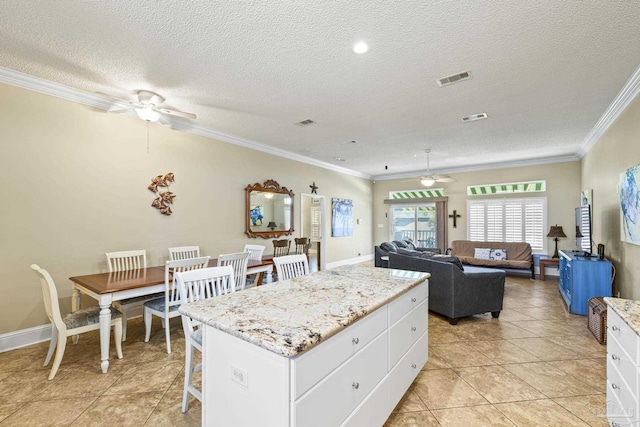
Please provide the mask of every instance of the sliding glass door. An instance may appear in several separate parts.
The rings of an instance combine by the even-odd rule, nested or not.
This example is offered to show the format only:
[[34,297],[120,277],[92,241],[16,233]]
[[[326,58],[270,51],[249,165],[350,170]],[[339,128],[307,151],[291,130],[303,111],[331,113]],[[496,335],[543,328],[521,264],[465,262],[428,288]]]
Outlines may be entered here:
[[435,201],[434,203],[425,203],[414,205],[392,205],[390,208],[390,240],[396,240],[411,239],[418,247],[438,247],[438,219]]

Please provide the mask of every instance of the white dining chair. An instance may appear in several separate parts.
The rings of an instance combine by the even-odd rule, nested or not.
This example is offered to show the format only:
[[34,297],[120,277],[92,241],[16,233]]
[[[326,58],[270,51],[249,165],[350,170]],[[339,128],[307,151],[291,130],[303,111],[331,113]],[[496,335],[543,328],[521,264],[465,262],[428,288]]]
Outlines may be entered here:
[[302,254],[300,255],[290,255],[273,258],[273,262],[276,268],[276,270],[278,281],[285,280],[300,276],[308,275],[310,274],[307,257],[308,256]]
[[[254,260],[261,261],[266,246],[261,245],[257,245],[245,244],[243,251],[249,253],[249,260]],[[263,273],[255,273],[248,276],[246,284],[254,284],[256,279],[258,275]]]
[[247,252],[238,252],[240,253],[222,254],[218,256],[217,263],[218,266],[222,266],[231,265],[234,271],[235,285],[235,291],[245,290],[248,261],[250,254]]
[[[130,250],[128,251],[109,252],[104,255],[106,255],[109,272],[111,273],[140,270],[146,268],[146,250]],[[127,320],[132,311],[141,309],[144,302],[151,299],[159,298],[163,294],[155,294],[151,295],[141,296],[112,302],[113,306],[122,312],[122,322],[123,328],[122,337],[122,341],[126,341],[127,333]]]
[[165,268],[165,290],[164,297],[151,300],[144,302],[145,342],[149,342],[151,333],[152,319],[154,315],[160,317],[162,320],[165,331],[167,354],[171,354],[171,348],[169,319],[180,316],[178,309],[180,302],[179,290],[174,275],[178,272],[187,271],[207,267],[210,256],[204,257],[173,260],[166,261]]
[[[235,291],[233,267],[229,266],[219,266],[175,273],[175,275],[180,291],[181,305],[204,299],[211,298]],[[182,412],[186,413],[188,406],[188,397],[189,393],[202,402],[202,392],[193,386],[193,373],[202,369],[201,364],[194,366],[194,348],[202,352],[202,324],[188,316],[182,315],[182,322],[185,338],[186,349],[185,360],[185,375],[182,408]]]
[[[67,337],[76,335],[94,330],[100,330],[99,321],[100,307],[93,307],[72,312],[62,317],[60,310],[57,291],[54,281],[48,271],[40,268],[37,264],[33,264],[29,267],[35,271],[39,278],[41,283],[45,308],[48,317],[52,325],[52,330],[50,346],[43,366],[48,366],[55,348],[55,356],[48,380],[53,380],[60,366],[66,347]],[[119,359],[123,358],[121,341],[123,331],[121,313],[116,308],[111,308],[111,324],[114,328],[114,336],[117,355]]]
[[180,247],[175,247],[169,248],[170,260],[176,260],[183,259],[196,258],[200,257],[200,250],[199,246],[184,246]]

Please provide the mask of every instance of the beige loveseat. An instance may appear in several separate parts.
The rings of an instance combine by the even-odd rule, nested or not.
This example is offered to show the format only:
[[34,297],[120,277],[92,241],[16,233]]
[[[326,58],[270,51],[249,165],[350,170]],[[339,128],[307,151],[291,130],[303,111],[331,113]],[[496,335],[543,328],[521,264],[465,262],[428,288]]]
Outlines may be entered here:
[[[532,251],[530,245],[525,242],[481,242],[461,240],[452,241],[451,255],[458,257],[462,263],[471,265],[511,269],[526,269],[531,271],[531,277],[535,279]],[[502,249],[506,249],[507,260],[497,260],[479,259],[474,257],[476,247],[477,248]]]

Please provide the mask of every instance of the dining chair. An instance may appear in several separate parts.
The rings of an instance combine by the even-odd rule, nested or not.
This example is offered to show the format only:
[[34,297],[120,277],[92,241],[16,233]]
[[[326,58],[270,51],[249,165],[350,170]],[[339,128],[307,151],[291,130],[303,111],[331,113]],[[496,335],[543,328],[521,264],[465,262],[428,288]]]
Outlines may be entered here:
[[266,247],[262,245],[254,245],[246,244],[244,247],[243,251],[249,253],[249,259],[254,260],[262,260],[263,253],[266,248]]
[[[211,298],[231,292],[235,292],[233,267],[227,265],[181,272],[177,272],[175,276],[180,292],[181,305],[204,299]],[[185,338],[186,349],[185,360],[185,375],[182,408],[182,412],[186,413],[188,405],[188,397],[189,393],[202,402],[202,392],[193,386],[193,373],[202,369],[201,363],[193,367],[194,357],[194,348],[202,352],[202,340],[203,326],[200,322],[182,314],[182,322]]]
[[[48,366],[55,348],[55,356],[48,380],[52,380],[58,371],[66,347],[67,337],[76,335],[94,330],[99,330],[99,323],[100,307],[93,307],[72,312],[62,317],[60,310],[56,285],[47,270],[41,269],[37,264],[33,264],[29,267],[38,275],[41,283],[46,313],[52,325],[52,330],[50,346],[43,366]],[[123,330],[121,314],[117,309],[111,307],[111,324],[114,328],[114,337],[116,346],[117,358],[122,359],[122,336]]]
[[308,253],[310,248],[311,242],[310,244],[310,239],[306,237],[299,237],[301,238],[296,238],[294,239],[295,245],[295,254],[303,254],[307,256],[308,258]]
[[163,298],[158,298],[144,302],[145,342],[149,342],[150,338],[153,315],[161,317],[165,331],[167,354],[171,354],[171,349],[169,319],[180,316],[178,309],[180,302],[180,297],[178,288],[174,275],[178,272],[193,270],[207,267],[210,256],[204,257],[173,260],[166,261],[165,268],[165,292]]
[[282,239],[280,240],[274,240],[272,241],[274,250],[273,257],[277,257],[289,255],[290,241],[289,239]]
[[[127,251],[109,252],[105,254],[107,259],[108,268],[110,273],[139,270],[146,268],[146,250],[131,250]],[[122,314],[122,324],[123,328],[122,337],[122,341],[126,341],[127,333],[127,319],[132,311],[141,308],[144,302],[151,299],[160,298],[162,294],[149,295],[120,300],[112,303]]]
[[278,281],[289,279],[300,276],[309,275],[310,273],[306,255],[301,254],[297,255],[290,255],[278,257],[274,257],[273,260],[276,270]]
[[244,290],[246,281],[248,261],[250,254],[247,252],[237,252],[239,253],[223,254],[219,255],[217,262],[217,266],[224,266],[229,265],[233,267],[235,282],[235,290],[237,291]]
[[170,260],[178,260],[183,259],[196,258],[200,257],[200,250],[199,246],[184,246],[182,247],[176,247],[168,248],[170,255]]

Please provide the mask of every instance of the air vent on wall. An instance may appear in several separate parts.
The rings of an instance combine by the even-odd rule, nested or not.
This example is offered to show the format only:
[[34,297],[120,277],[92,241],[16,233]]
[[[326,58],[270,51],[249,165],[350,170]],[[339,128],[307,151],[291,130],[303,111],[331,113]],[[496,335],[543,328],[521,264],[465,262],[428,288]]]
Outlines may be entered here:
[[307,119],[300,122],[296,123],[296,125],[303,126],[307,126],[311,125],[315,123],[314,121],[310,119]]
[[458,82],[469,79],[472,77],[470,71],[466,71],[464,72],[444,77],[436,80],[438,85],[438,86],[442,87]]
[[480,120],[485,119],[489,116],[485,113],[480,113],[478,114],[472,115],[464,117],[461,118],[462,122],[468,122]]

